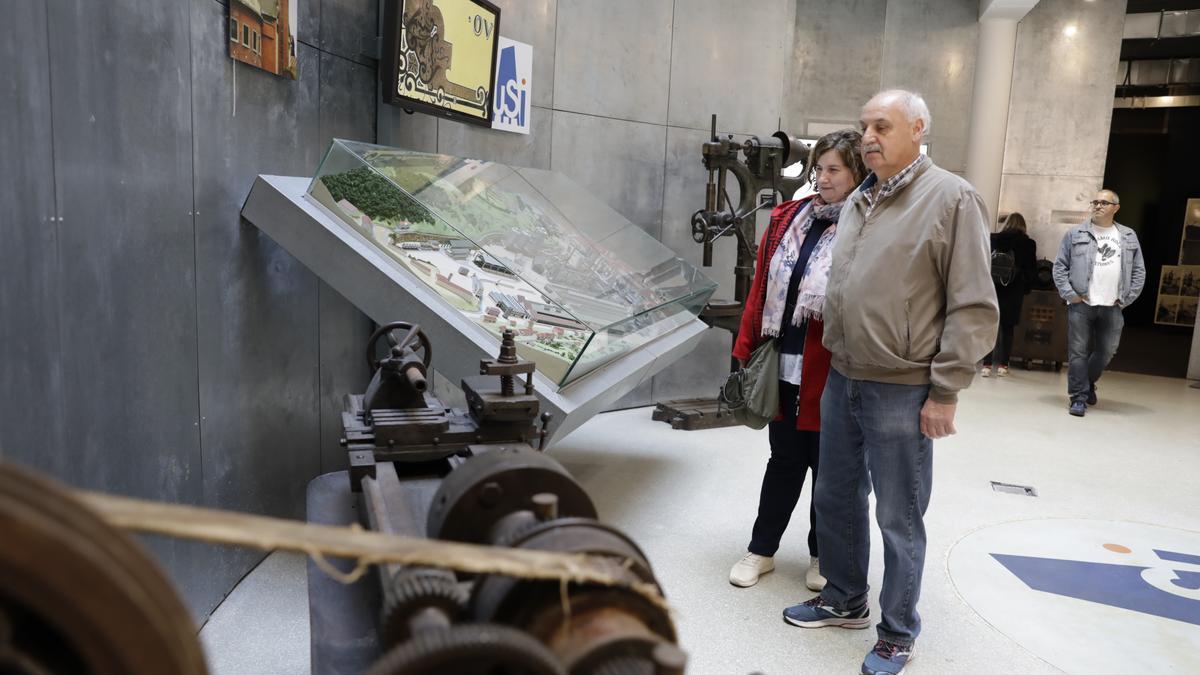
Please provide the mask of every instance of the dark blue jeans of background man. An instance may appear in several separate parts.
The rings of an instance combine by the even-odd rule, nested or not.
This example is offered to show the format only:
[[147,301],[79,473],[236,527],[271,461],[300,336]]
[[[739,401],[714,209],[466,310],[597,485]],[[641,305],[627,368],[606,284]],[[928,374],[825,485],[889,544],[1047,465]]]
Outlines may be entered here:
[[867,577],[870,541],[868,496],[873,488],[876,496],[876,519],[882,532],[885,568],[880,598],[879,638],[900,645],[912,645],[920,631],[920,618],[916,608],[920,593],[926,548],[926,534],[922,518],[930,500],[932,477],[932,441],[920,432],[920,411],[928,396],[929,385],[889,384],[849,379],[832,369],[821,402],[821,425],[820,472],[815,491],[821,572],[828,580],[821,597],[838,609],[855,609],[867,601]]
[[1123,314],[1118,306],[1092,306],[1082,302],[1068,305],[1068,393],[1071,401],[1085,401],[1092,386],[1100,377],[1104,369],[1116,353],[1123,327]]

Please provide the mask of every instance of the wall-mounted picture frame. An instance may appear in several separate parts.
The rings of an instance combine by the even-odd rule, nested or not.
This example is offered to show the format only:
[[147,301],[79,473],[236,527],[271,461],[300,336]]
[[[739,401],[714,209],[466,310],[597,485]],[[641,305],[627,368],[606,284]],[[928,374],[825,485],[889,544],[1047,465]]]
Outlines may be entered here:
[[299,0],[228,0],[228,34],[229,54],[231,58],[276,75],[294,80],[298,78],[298,64],[296,55]]
[[1200,298],[1200,265],[1164,265],[1161,271],[1155,315],[1155,323],[1164,325],[1195,326],[1196,308]]
[[487,0],[383,0],[383,52],[379,70],[382,83],[382,100],[391,105],[485,127],[492,126],[494,89],[501,9]]

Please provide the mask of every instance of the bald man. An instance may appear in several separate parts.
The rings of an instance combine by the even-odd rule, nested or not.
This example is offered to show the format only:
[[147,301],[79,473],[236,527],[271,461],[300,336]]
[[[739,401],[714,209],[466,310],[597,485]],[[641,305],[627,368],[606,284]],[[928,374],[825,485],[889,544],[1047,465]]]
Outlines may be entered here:
[[1062,241],[1053,268],[1053,277],[1059,294],[1068,304],[1068,380],[1069,414],[1083,418],[1088,406],[1097,406],[1096,382],[1116,352],[1123,327],[1122,309],[1137,299],[1145,283],[1145,268],[1139,241],[1133,230],[1116,222],[1114,217],[1120,208],[1120,198],[1113,190],[1103,189],[1090,202],[1091,218],[1067,232]]
[[835,627],[861,629],[871,626],[867,577],[870,537],[868,494],[876,493],[875,516],[882,534],[884,566],[876,644],[862,662],[862,674],[893,675],[904,671],[922,624],[917,610],[926,550],[923,517],[931,496],[933,440],[953,434],[958,392],[972,383],[978,361],[991,350],[997,333],[998,307],[990,270],[989,220],[982,199],[966,181],[938,167],[919,150],[932,122],[926,102],[916,93],[894,90],[879,93],[861,109],[862,155],[871,174],[846,201],[838,227],[826,297],[823,344],[832,352],[832,367],[821,402],[820,472],[814,490],[821,569],[828,582],[819,596],[784,610],[786,622],[806,628]]

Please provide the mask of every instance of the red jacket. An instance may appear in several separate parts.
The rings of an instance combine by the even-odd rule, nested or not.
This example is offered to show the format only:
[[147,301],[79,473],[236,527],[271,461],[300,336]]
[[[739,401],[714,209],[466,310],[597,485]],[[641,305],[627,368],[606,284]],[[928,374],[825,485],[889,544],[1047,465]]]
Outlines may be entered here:
[[[746,361],[762,342],[762,316],[766,294],[765,271],[796,213],[810,200],[806,199],[784,202],[773,210],[768,228],[758,249],[755,275],[746,302],[732,353],[735,358]],[[797,416],[797,430],[820,431],[820,401],[830,368],[831,354],[822,344],[823,324],[821,320],[809,319],[805,336]]]

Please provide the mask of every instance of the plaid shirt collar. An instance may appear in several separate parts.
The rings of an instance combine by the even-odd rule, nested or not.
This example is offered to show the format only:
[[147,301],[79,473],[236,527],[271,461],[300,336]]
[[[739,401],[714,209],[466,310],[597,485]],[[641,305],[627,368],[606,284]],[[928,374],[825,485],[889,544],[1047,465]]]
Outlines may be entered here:
[[925,155],[921,154],[909,165],[883,183],[876,192],[874,188],[878,180],[876,174],[872,173],[864,182],[861,189],[866,199],[868,212],[874,208],[879,202],[893,194],[909,184],[915,176],[916,170],[925,158]]

